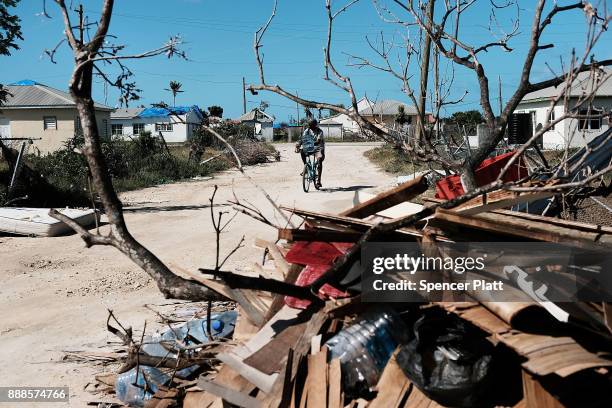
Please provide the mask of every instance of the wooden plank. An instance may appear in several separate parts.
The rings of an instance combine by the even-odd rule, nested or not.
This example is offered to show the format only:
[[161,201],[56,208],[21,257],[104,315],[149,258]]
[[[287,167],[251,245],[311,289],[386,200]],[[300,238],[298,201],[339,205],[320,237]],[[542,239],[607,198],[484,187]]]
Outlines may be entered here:
[[554,217],[551,217],[533,214],[508,210],[494,210],[493,213],[508,216],[541,222],[582,231],[603,234],[612,234],[612,227],[587,223],[571,220],[567,220]]
[[233,288],[232,289],[221,281],[214,280],[206,278],[200,273],[193,272],[189,270],[172,263],[169,264],[171,269],[179,272],[183,277],[191,279],[226,297],[231,300],[236,301],[236,295]]
[[328,370],[327,365],[327,348],[323,347],[318,353],[308,356],[308,377],[307,381],[308,389],[307,393],[308,397],[306,403],[306,408],[318,408],[325,407],[327,403],[327,374]]
[[269,253],[272,257],[275,265],[282,273],[284,278],[288,276],[290,266],[288,262],[286,261],[284,256],[279,249],[274,243],[270,243],[267,247]]
[[451,210],[446,210],[438,208],[435,213],[435,220],[460,225],[504,235],[526,238],[539,241],[572,244],[579,247],[592,249],[597,248],[608,247],[612,245],[612,239],[608,242],[599,242],[602,236],[595,234],[582,232],[571,229],[554,226],[549,224],[539,223],[491,213],[484,213],[477,215],[464,215]]
[[540,382],[533,376],[532,376],[523,370],[522,376],[523,386],[523,392],[525,404],[523,405],[527,408],[563,408],[564,406],[542,386]]
[[387,364],[377,384],[377,395],[371,402],[369,406],[371,408],[391,408],[399,406],[404,395],[407,391],[410,385],[410,382],[399,366],[394,355],[391,358]]
[[316,212],[292,207],[281,206],[280,208],[298,215],[303,218],[312,218],[318,220],[328,221],[338,225],[347,226],[356,230],[361,230],[361,231],[369,229],[373,224],[370,222],[356,218],[320,212]]
[[197,381],[197,386],[203,390],[219,397],[231,404],[247,408],[261,408],[261,402],[254,398],[241,392],[202,378]]
[[358,218],[365,218],[378,212],[392,207],[396,205],[409,200],[421,194],[427,190],[428,184],[425,177],[420,176],[394,188],[379,194],[372,198],[366,201],[340,213],[340,215]]
[[259,331],[259,327],[252,323],[250,321],[246,316],[246,313],[242,307],[238,304],[238,315],[237,320],[234,331],[233,339],[238,342],[245,342],[252,338],[254,334]]
[[[264,319],[266,322],[270,319],[284,306],[284,302],[285,296],[277,294],[274,294],[272,298],[272,302]],[[285,277],[284,281],[288,283],[295,283],[299,275],[304,268],[302,265],[292,264],[291,263],[288,275]]]
[[[322,226],[321,222],[326,223],[330,223],[330,229],[335,229],[339,226],[349,227],[357,232],[366,231],[376,224],[373,221],[354,218],[306,210],[281,206],[281,209],[292,212],[303,218],[316,220],[317,226]],[[422,232],[413,228],[402,228],[393,232],[404,235],[402,236],[422,237]]]
[[288,351],[294,347],[296,342],[298,341],[307,325],[307,320],[303,322],[287,327],[273,338],[268,343],[244,360],[244,362],[252,367],[257,369],[262,372],[268,374],[278,373],[286,360]]
[[473,215],[497,209],[507,208],[519,204],[533,201],[553,196],[554,194],[548,191],[523,193],[503,190],[497,190],[492,192],[481,195],[470,200],[452,209],[463,214]]
[[[612,235],[612,227],[592,224],[577,221],[560,219],[560,218],[544,216],[540,215],[501,209],[495,209],[489,212],[495,214],[535,221],[546,224],[582,231],[608,235]],[[440,203],[445,201],[443,200],[437,199],[430,197],[424,197],[423,201],[431,203]]]
[[334,242],[356,242],[361,238],[362,234],[357,232],[343,231],[334,231],[322,229],[278,229],[278,238],[290,241],[306,241],[313,242],[311,241]]
[[342,388],[341,383],[341,368],[340,361],[337,357],[330,362],[328,369],[328,382],[329,386],[328,391],[328,408],[342,408],[343,404]]

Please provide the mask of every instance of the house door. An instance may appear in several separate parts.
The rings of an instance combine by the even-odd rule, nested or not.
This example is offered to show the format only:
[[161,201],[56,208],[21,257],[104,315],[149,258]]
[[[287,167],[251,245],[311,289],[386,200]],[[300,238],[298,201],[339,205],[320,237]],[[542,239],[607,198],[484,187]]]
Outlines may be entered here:
[[11,138],[10,120],[7,118],[0,117],[0,138]]

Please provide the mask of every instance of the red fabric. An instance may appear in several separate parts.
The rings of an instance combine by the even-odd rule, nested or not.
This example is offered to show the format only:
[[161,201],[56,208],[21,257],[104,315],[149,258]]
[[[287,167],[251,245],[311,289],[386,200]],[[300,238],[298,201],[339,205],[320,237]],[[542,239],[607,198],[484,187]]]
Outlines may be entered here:
[[[482,186],[495,181],[503,168],[513,156],[515,151],[507,153],[486,159],[481,163],[475,171],[476,181],[478,186]],[[436,198],[449,200],[465,194],[458,174],[441,179],[436,185]],[[524,165],[522,157],[512,164],[502,179],[506,182],[515,181],[527,175],[527,171]]]
[[[292,245],[285,258],[287,262],[304,265],[306,266],[301,272],[296,281],[296,285],[301,286],[308,286],[327,271],[337,258],[341,256],[349,250],[354,244],[350,243],[305,242],[299,241]],[[339,290],[328,284],[324,284],[319,291],[319,296],[323,298],[329,297],[336,298],[348,297],[348,293]],[[305,309],[310,305],[310,301],[287,296],[285,298],[285,304],[294,308]]]
[[[329,265],[309,265],[304,268],[296,281],[296,286],[307,286],[313,282],[329,269]],[[339,290],[328,284],[324,284],[319,291],[319,295],[323,298],[327,297],[338,298],[347,297],[348,293]],[[305,309],[310,305],[311,301],[288,296],[285,296],[285,304],[293,308]]]
[[286,256],[287,262],[303,265],[331,265],[337,257],[341,256],[342,252],[333,245],[326,242],[308,242],[300,241],[293,244]]

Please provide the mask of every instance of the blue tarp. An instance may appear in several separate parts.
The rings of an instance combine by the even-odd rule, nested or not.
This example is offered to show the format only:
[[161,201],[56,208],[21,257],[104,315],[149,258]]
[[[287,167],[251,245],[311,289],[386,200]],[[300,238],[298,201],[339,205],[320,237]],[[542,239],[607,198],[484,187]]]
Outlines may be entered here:
[[39,85],[39,83],[35,81],[27,79],[23,79],[25,80],[21,80],[14,83],[9,84],[9,85],[14,86],[26,86]]
[[145,109],[137,116],[141,118],[162,117],[168,117],[172,115],[182,115],[187,113],[192,110],[201,117],[203,116],[201,111],[198,106],[194,105],[195,106],[181,106],[165,108],[159,107],[153,107]]

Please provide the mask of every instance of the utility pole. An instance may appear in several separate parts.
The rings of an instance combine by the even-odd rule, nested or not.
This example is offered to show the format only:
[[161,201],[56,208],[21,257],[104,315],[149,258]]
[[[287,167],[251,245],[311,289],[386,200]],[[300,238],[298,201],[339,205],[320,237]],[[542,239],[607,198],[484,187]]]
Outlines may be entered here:
[[[425,40],[423,48],[421,69],[420,88],[420,93],[418,103],[418,112],[416,134],[418,141],[421,137],[421,131],[425,123],[425,109],[427,90],[429,68],[429,64],[431,48],[431,39],[429,35],[425,33]],[[427,15],[427,24],[433,24],[434,5],[435,1],[433,0],[429,0],[427,6],[428,6]]]
[[246,86],[245,79],[246,78],[242,77],[242,85],[243,103],[243,114],[246,114]]
[[[300,111],[299,104],[296,100],[296,104],[297,120],[297,125],[301,124],[300,123]],[[299,97],[299,95],[297,91],[296,92],[296,96]]]
[[503,107],[502,94],[502,90],[501,77],[502,76],[498,75],[498,86],[499,104],[499,114],[501,117]]

